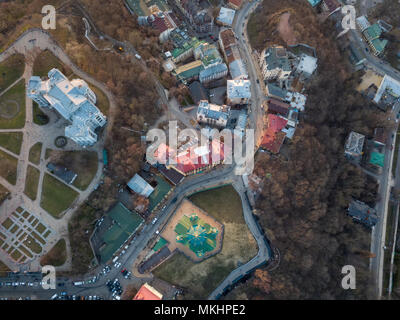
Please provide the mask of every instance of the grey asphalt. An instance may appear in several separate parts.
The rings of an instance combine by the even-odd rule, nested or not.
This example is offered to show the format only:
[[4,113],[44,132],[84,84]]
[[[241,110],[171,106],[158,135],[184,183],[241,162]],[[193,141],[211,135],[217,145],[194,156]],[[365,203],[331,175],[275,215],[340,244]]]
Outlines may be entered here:
[[[384,246],[385,241],[388,203],[390,194],[390,187],[392,184],[392,164],[393,152],[389,146],[395,144],[396,133],[398,129],[398,124],[390,131],[385,152],[385,164],[383,173],[378,180],[379,186],[378,192],[380,200],[376,205],[376,209],[380,219],[373,229],[371,240],[371,252],[377,256],[370,259],[370,268],[375,280],[376,286],[376,295],[379,299],[382,294],[383,272]],[[349,32],[349,39],[362,53],[366,59],[365,65],[383,76],[386,74],[400,82],[400,72],[392,68],[389,64],[370,54],[370,50],[367,51],[368,45],[363,39],[361,34],[357,28]],[[399,104],[391,111],[391,117],[395,118],[400,108]],[[366,12],[367,1],[361,2],[361,12]],[[391,137],[394,133],[394,139]]]

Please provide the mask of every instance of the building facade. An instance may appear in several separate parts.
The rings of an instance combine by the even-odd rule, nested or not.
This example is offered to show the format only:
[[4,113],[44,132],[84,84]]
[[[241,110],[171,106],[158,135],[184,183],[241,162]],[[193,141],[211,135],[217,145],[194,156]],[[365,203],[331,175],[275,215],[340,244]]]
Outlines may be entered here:
[[264,79],[268,81],[271,80],[277,80],[282,81],[288,79],[289,75],[290,75],[292,70],[290,62],[285,48],[281,46],[276,46],[268,48],[262,51],[260,58],[260,66]]
[[244,104],[248,104],[251,98],[251,81],[249,80],[228,80],[227,83],[227,103],[230,105]]
[[97,142],[98,138],[96,129],[104,127],[106,123],[106,118],[95,105],[96,101],[96,96],[93,91],[89,88],[86,82],[80,79],[75,79],[71,81],[57,69],[51,69],[48,74],[48,80],[43,81],[37,76],[33,76],[29,81],[27,89],[27,93],[28,97],[35,101],[41,108],[47,108],[56,110],[63,118],[72,124],[65,128],[65,136],[69,138],[82,147],[92,146]]
[[222,128],[226,126],[230,115],[230,107],[226,105],[221,106],[209,103],[207,100],[202,100],[199,104],[197,112],[197,118],[198,122]]

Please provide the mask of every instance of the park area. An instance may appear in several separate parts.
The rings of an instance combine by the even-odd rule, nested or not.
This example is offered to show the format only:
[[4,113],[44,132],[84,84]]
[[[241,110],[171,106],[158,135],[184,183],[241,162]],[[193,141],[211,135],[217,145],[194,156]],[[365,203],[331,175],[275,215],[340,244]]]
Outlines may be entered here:
[[0,93],[6,89],[16,81],[23,75],[25,65],[24,56],[20,54],[15,54],[10,57],[1,63],[0,64]]
[[70,77],[73,73],[71,69],[67,67],[51,52],[47,50],[46,50],[44,51],[43,51],[36,57],[33,68],[33,75],[47,78],[48,73],[51,69],[56,68],[60,70],[66,77]]
[[247,262],[257,254],[257,245],[244,220],[242,209],[241,199],[233,187],[231,185],[197,193],[189,197],[190,201],[203,210],[211,217],[223,225],[224,231],[221,251],[207,259],[201,262],[193,262],[184,255],[180,253],[176,253],[169,259],[154,270],[152,272],[156,277],[175,285],[185,288],[185,299],[205,299],[217,286],[221,282],[237,267]]
[[27,173],[25,183],[25,188],[24,192],[32,201],[36,200],[39,182],[40,175],[40,171],[34,167],[30,165],[29,165],[27,169]]
[[0,225],[0,248],[10,256],[15,262],[22,263],[26,262],[42,252],[44,247],[47,243],[47,239],[52,232],[50,228],[46,226],[44,222],[38,217],[20,207],[19,207],[8,216]]
[[47,265],[51,265],[56,267],[61,266],[65,263],[67,258],[66,243],[64,239],[60,239],[48,253],[41,258],[40,263],[43,266]]
[[20,129],[24,127],[25,123],[25,83],[23,79],[22,79],[7,91],[0,96],[0,129]]
[[7,266],[8,265],[4,264],[1,260],[0,262],[0,277],[3,277],[7,275],[7,273],[11,271]]
[[23,137],[23,134],[20,132],[12,132],[8,133],[0,133],[0,146],[8,150],[17,155],[19,155],[20,154]]
[[0,176],[7,180],[10,184],[14,185],[16,184],[17,176],[17,171],[18,159],[0,150],[0,164],[1,162],[0,171]]
[[55,178],[49,175],[50,174],[45,174],[43,182],[42,195],[40,204],[42,208],[46,210],[50,214],[57,219],[61,218],[62,213],[69,208],[78,196],[77,192]]
[[85,190],[90,184],[97,172],[98,166],[98,157],[96,152],[84,151],[60,151],[52,150],[50,157],[50,162],[64,167],[76,173],[77,177],[73,183],[74,186],[81,190]]
[[43,143],[39,142],[32,146],[29,152],[29,161],[33,163],[34,164],[39,165],[42,147]]

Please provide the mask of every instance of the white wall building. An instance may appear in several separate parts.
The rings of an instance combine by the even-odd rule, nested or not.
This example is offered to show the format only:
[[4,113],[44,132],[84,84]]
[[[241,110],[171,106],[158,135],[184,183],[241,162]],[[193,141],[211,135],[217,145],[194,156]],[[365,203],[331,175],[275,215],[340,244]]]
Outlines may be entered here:
[[65,128],[65,136],[83,147],[95,145],[98,138],[95,132],[96,128],[103,127],[106,123],[106,118],[95,105],[96,101],[96,96],[93,91],[89,88],[86,82],[80,79],[76,79],[69,81],[58,69],[51,69],[48,74],[49,80],[42,81],[40,77],[34,76],[29,80],[27,91],[27,95],[41,107],[44,108],[55,109],[64,119],[68,120],[71,124]]
[[207,100],[201,100],[198,107],[197,112],[197,121],[201,123],[207,124],[211,126],[221,127],[225,127],[229,118],[230,114],[230,107],[226,105],[221,106],[209,103]]
[[263,50],[260,57],[260,66],[263,76],[265,80],[278,80],[283,81],[287,79],[291,73],[292,70],[290,62],[285,48],[281,46],[275,46]]
[[317,63],[318,59],[314,57],[305,54],[301,54],[299,62],[296,69],[296,73],[304,77],[305,78],[309,78],[314,72],[317,68]]
[[249,80],[228,80],[227,83],[227,98],[228,102],[226,102],[230,105],[243,104],[248,104],[251,98],[251,81]]
[[232,9],[224,7],[221,7],[218,17],[217,16],[216,21],[220,24],[224,26],[232,26],[233,21],[235,16],[236,11]]

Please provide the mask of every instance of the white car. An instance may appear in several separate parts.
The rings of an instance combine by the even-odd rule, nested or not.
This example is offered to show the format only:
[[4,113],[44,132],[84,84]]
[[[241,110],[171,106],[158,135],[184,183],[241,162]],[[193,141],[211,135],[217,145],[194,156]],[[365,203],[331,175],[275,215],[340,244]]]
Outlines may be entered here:
[[158,218],[154,218],[152,221],[152,225],[153,225],[157,222]]
[[160,233],[158,229],[155,233],[158,235]]

